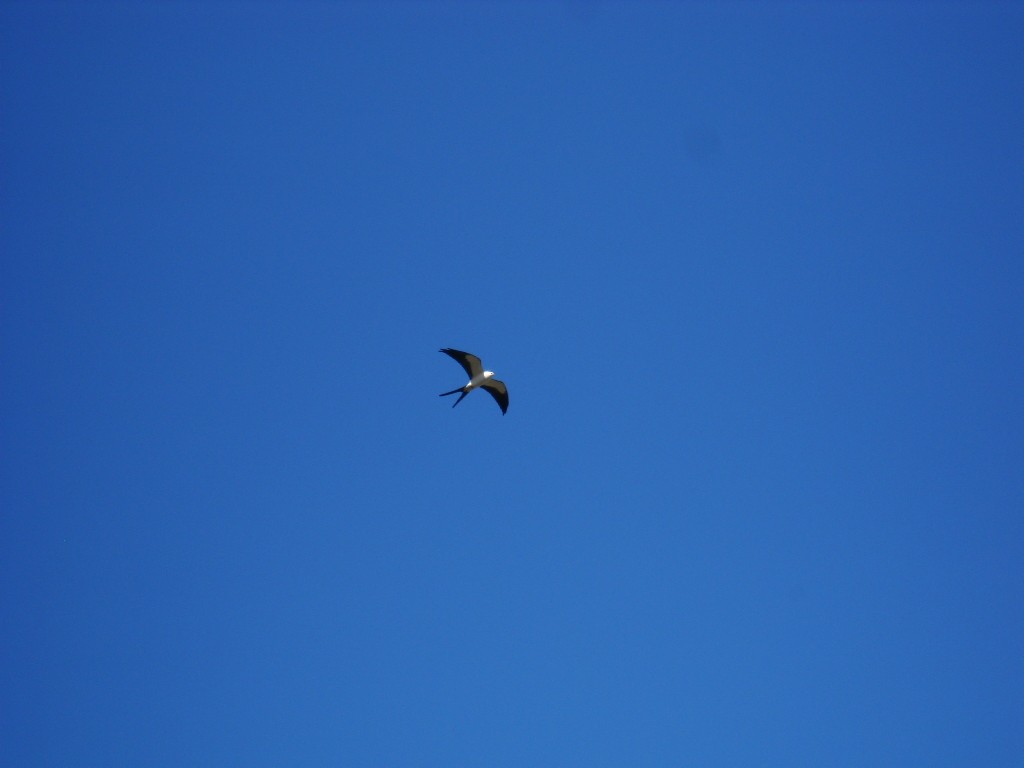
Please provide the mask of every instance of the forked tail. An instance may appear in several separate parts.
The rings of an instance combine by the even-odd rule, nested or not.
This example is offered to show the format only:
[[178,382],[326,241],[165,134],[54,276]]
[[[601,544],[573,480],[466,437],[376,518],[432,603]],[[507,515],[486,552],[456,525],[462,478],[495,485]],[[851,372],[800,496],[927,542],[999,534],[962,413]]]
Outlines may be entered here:
[[455,394],[461,392],[460,396],[455,402],[452,407],[457,406],[461,400],[469,393],[462,387],[452,390],[452,391],[440,394],[441,397]]

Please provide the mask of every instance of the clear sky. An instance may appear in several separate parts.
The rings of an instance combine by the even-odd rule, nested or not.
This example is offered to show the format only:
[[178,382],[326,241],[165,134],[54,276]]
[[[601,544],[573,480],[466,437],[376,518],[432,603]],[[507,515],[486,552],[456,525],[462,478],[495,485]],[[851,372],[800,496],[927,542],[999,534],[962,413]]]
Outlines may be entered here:
[[[955,766],[1020,768],[1024,761],[1024,16],[1022,4],[770,3],[5,3],[0,6],[0,749],[8,766],[759,766]],[[454,408],[438,395],[466,381],[441,346],[472,351],[509,385],[507,416],[481,391]]]

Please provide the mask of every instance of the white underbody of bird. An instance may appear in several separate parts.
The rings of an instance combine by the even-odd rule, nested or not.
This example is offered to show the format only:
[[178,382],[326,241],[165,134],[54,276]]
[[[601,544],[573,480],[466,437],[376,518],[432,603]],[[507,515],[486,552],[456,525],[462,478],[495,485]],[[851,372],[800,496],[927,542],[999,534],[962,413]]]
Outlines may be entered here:
[[461,393],[453,405],[453,409],[470,392],[478,388],[482,388],[492,395],[504,414],[507,410],[509,401],[507,389],[503,382],[494,378],[494,373],[483,369],[482,363],[479,358],[472,354],[449,348],[444,348],[439,351],[448,355],[459,362],[470,378],[469,382],[465,385],[449,392],[441,393],[440,397]]

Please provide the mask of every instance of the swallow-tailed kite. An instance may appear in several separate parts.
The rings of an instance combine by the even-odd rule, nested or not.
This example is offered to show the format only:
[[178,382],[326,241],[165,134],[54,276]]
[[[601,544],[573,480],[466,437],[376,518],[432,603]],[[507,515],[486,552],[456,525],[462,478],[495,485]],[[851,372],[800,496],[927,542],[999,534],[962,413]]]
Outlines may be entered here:
[[503,382],[494,378],[493,372],[484,370],[480,359],[472,354],[449,348],[444,348],[439,351],[448,355],[458,362],[470,377],[470,381],[464,386],[440,395],[444,396],[461,393],[460,397],[454,402],[453,409],[471,390],[482,387],[494,397],[504,415],[507,410],[509,401],[507,389]]

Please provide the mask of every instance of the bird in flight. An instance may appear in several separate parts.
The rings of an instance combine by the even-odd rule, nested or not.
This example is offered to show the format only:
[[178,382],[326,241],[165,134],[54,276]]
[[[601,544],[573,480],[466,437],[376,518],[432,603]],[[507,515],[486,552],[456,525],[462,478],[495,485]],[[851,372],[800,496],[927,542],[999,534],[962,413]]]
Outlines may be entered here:
[[442,397],[454,394],[461,393],[459,398],[454,402],[453,409],[472,390],[481,387],[490,393],[495,399],[504,415],[507,410],[509,401],[507,389],[503,382],[494,378],[493,372],[484,370],[480,359],[474,355],[450,348],[444,348],[439,351],[448,355],[458,362],[470,377],[469,381],[465,386],[441,394]]

